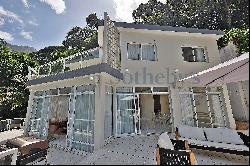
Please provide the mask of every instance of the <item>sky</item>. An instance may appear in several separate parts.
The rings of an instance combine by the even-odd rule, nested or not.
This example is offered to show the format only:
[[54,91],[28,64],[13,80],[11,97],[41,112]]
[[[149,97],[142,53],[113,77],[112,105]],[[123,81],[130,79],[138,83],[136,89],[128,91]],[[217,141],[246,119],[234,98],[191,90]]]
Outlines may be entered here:
[[47,46],[60,45],[64,39],[67,33],[72,27],[77,26],[84,27],[86,24],[85,18],[91,13],[96,13],[102,19],[104,14],[105,10],[113,21],[133,22],[132,11],[138,7],[140,3],[145,3],[149,0],[0,0],[0,38],[4,39],[9,43],[17,45],[31,46],[38,50]]

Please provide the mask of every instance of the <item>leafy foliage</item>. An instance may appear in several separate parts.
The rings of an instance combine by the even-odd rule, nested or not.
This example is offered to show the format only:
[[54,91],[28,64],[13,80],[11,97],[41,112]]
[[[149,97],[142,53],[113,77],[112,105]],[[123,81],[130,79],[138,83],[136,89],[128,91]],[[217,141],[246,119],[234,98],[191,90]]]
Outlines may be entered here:
[[91,28],[97,30],[98,29],[98,25],[99,19],[96,14],[97,13],[93,13],[88,16],[86,18],[87,25],[90,27],[93,27]]
[[42,64],[50,62],[56,60],[61,57],[62,57],[61,54],[62,52],[66,51],[66,48],[62,46],[50,46],[43,48],[36,52],[31,53],[30,55],[40,63],[38,64]]
[[166,3],[162,3],[156,0],[149,0],[148,3],[140,4],[138,8],[133,11],[132,15],[136,23],[154,24],[161,25],[178,26],[198,28],[217,29],[221,30],[235,28],[243,27],[249,25],[249,10],[248,12],[249,4],[249,0],[218,0],[214,1],[208,0],[166,0]]
[[98,23],[99,20],[95,13],[94,14],[90,14],[86,19],[87,24],[85,28],[77,27],[77,26],[72,28],[67,34],[64,41],[62,42],[63,46],[49,46],[39,50],[39,51],[31,53],[30,55],[39,62],[40,65],[53,61],[55,61],[60,58],[66,57],[89,49],[97,47],[98,45],[97,33]]
[[29,92],[26,88],[26,83],[27,79],[26,76],[28,73],[28,66],[35,66],[36,62],[27,53],[19,52],[11,52],[7,46],[5,41],[1,40],[0,41],[0,73],[1,77],[0,82],[0,115],[6,118],[21,117],[25,117],[25,113],[26,111]]
[[62,44],[67,48],[82,48],[84,44],[84,40],[82,40],[88,36],[87,31],[85,35],[84,30],[85,29],[78,27],[73,27],[67,34],[66,38],[63,42]]
[[91,14],[86,18],[87,26],[83,28],[77,26],[72,28],[67,34],[66,38],[63,42],[62,44],[67,48],[72,49],[82,49],[86,50],[97,47],[98,45],[97,32],[98,22],[99,20],[95,13],[93,14]]
[[228,43],[231,42],[237,46],[238,50],[238,54],[243,54],[241,53],[249,52],[249,28],[233,28],[233,29],[225,31],[225,35],[221,38],[219,39],[218,44],[219,48],[221,48],[227,46]]

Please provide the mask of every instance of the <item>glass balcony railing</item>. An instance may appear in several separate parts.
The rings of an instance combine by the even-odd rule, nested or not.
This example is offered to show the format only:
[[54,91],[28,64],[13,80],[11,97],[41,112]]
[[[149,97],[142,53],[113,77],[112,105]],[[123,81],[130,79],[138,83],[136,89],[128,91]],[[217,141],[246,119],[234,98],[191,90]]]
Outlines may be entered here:
[[100,52],[101,50],[98,46],[98,48],[93,49],[80,53],[52,62],[39,66],[38,67],[34,69],[30,67],[29,68],[29,72],[28,77],[30,80],[56,74],[61,73],[65,73],[63,72],[74,70],[101,63],[101,57],[102,57]]

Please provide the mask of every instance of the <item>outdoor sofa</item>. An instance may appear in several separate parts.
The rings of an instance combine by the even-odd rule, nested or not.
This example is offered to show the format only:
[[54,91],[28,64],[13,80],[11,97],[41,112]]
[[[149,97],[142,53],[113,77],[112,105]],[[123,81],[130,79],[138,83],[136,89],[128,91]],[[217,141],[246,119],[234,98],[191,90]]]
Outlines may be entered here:
[[47,162],[47,151],[49,147],[48,140],[36,139],[38,138],[30,137],[19,137],[17,138],[11,139],[7,141],[6,146],[8,148],[17,148],[18,150],[18,154],[16,163],[18,164],[16,165],[24,165],[36,162],[43,161]]
[[186,140],[188,143],[190,148],[193,148],[205,150],[220,152],[247,156],[249,155],[249,136],[246,135],[240,132],[226,128],[202,128],[186,126],[182,125],[183,126],[178,126],[176,129],[176,139],[179,140]]

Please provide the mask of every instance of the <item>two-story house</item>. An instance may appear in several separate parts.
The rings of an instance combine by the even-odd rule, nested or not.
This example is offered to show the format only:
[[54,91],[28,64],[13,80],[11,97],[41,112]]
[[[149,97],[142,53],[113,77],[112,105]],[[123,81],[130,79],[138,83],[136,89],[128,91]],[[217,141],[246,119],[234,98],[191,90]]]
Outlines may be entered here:
[[138,134],[145,134],[167,132],[173,132],[175,127],[182,124],[203,127],[230,127],[233,122],[232,113],[227,111],[230,106],[225,100],[228,94],[223,87],[197,87],[195,84],[191,85],[177,84],[180,79],[216,65],[220,63],[219,53],[216,40],[222,36],[224,32],[212,30],[178,27],[150,25],[116,22],[112,22],[105,12],[104,20],[100,22],[98,29],[98,48],[91,50],[46,64],[36,69],[30,69],[29,80],[27,84],[30,91],[26,124],[26,134],[44,138],[51,138],[55,134],[62,135],[63,142],[67,148],[72,148],[89,151],[102,147],[110,137]]

